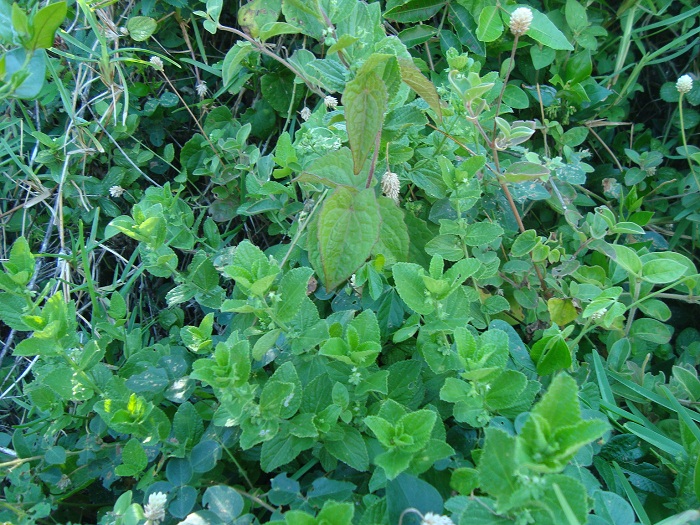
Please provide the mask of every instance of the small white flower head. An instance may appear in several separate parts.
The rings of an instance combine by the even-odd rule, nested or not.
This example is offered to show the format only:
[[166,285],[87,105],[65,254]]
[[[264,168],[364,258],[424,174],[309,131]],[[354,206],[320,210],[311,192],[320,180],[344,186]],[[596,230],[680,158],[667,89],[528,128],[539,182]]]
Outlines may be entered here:
[[303,120],[307,122],[311,115],[311,110],[307,107],[305,107],[300,111],[300,115],[302,119]]
[[165,519],[165,513],[167,498],[167,494],[160,492],[154,492],[149,495],[148,502],[143,508],[144,516],[148,521],[146,522],[150,525],[157,525]]
[[691,76],[687,74],[681,76],[678,80],[676,84],[676,88],[679,93],[684,94],[690,92],[693,86],[693,80]]
[[67,476],[68,475],[63,474],[57,484],[57,488],[60,490],[64,490],[69,487],[72,483],[71,479]]
[[509,27],[512,34],[519,37],[525,34],[529,29],[533,20],[533,14],[531,9],[526,7],[522,7],[515,9],[511,15]]
[[121,197],[125,191],[125,189],[118,185],[116,185],[109,188],[109,192],[112,197],[115,198]]
[[207,85],[205,81],[199,81],[195,86],[195,90],[198,96],[202,99],[207,95],[208,89]]
[[453,521],[449,517],[429,512],[422,517],[421,525],[454,525]]
[[327,108],[331,110],[335,110],[338,104],[338,100],[334,97],[329,95],[324,98],[324,103]]
[[387,170],[382,179],[381,184],[382,193],[386,196],[391,198],[398,206],[399,202],[400,182],[396,173]]
[[161,58],[157,56],[152,56],[149,61],[152,67],[157,71],[163,71],[164,67],[163,62]]
[[607,308],[604,308],[590,315],[590,320],[595,321],[602,319],[603,317],[607,312]]

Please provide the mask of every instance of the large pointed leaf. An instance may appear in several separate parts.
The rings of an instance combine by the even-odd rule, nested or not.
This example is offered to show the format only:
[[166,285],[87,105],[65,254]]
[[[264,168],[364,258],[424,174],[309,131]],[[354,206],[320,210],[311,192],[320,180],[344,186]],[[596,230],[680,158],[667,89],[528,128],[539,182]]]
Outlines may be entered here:
[[353,159],[354,173],[358,175],[374,146],[377,135],[381,130],[388,97],[386,86],[380,77],[373,70],[359,76],[347,84],[342,97],[342,102],[345,108],[346,125]]
[[318,251],[321,268],[316,270],[322,275],[326,289],[333,289],[350,277],[367,259],[379,236],[381,219],[375,195],[372,189],[363,190],[359,193],[351,189],[340,187],[325,201],[321,210],[316,228],[318,243]]
[[433,83],[421,73],[417,66],[410,59],[398,59],[402,80],[422,98],[426,101],[436,114],[440,122],[442,119],[442,115],[439,96]]

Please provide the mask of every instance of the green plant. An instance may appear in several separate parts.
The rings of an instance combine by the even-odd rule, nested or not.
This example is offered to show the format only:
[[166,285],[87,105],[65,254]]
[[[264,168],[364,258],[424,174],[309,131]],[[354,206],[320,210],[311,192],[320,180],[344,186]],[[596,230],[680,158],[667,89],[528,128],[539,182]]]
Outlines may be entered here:
[[[672,32],[700,16],[693,5],[624,5],[619,29],[608,5],[556,0],[527,7],[498,1],[253,1],[230,13],[220,0],[193,5],[142,2],[124,10],[82,1],[66,9],[76,24],[60,34],[66,45],[46,54],[50,79],[33,109],[18,100],[4,101],[14,118],[3,130],[2,146],[10,153],[2,225],[6,255],[0,275],[0,314],[4,343],[0,463],[6,474],[0,519],[14,523],[83,522],[131,525],[147,523],[402,523],[568,523],[689,523],[698,518],[699,333],[677,314],[698,304],[694,113],[696,86],[660,86],[664,102],[678,102],[678,134],[635,121],[633,94],[649,69],[681,57],[696,34],[688,30],[632,64],[633,52],[652,43],[647,31]],[[633,24],[642,16],[659,18],[642,31]],[[26,236],[25,218],[44,228]],[[35,203],[20,198],[27,187],[39,195]]]

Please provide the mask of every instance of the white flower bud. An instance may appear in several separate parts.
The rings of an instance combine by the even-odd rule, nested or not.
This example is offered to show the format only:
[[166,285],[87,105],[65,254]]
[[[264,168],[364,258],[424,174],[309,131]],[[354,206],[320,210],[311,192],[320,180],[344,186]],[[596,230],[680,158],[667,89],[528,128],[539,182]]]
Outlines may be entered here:
[[160,492],[156,492],[149,495],[148,503],[143,507],[144,516],[150,524],[157,525],[165,519],[165,507],[167,500],[167,494]]
[[163,63],[161,58],[157,56],[152,56],[150,59],[150,63],[155,70],[159,71],[163,71],[164,68]]
[[424,515],[420,525],[454,525],[454,522],[447,516],[437,514],[429,512]]
[[531,9],[526,7],[522,7],[515,9],[511,15],[509,27],[512,34],[519,37],[525,34],[529,29],[533,20],[533,14]]
[[120,186],[116,185],[109,188],[109,192],[112,197],[115,198],[121,197],[125,191],[125,189]]
[[397,174],[387,170],[382,179],[381,184],[382,193],[386,196],[390,198],[398,205],[399,201],[400,183]]
[[691,76],[686,74],[680,77],[677,81],[676,86],[677,91],[682,94],[686,94],[686,93],[690,92],[693,86],[693,80]]
[[324,98],[324,103],[326,107],[332,110],[335,110],[338,104],[338,100],[334,97],[329,95]]
[[303,120],[307,122],[311,115],[311,110],[307,107],[305,107],[301,110],[300,115],[302,119]]
[[206,95],[208,91],[208,89],[207,85],[205,81],[201,81],[196,84],[195,89],[196,92],[200,98],[201,99],[203,99]]

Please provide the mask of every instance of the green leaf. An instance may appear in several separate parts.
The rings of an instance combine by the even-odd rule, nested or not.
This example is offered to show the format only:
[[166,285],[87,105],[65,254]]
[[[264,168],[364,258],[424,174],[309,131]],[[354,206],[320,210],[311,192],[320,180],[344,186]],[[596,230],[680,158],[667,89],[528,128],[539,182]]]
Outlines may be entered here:
[[181,446],[186,447],[191,446],[198,441],[202,434],[204,429],[202,418],[194,407],[190,402],[186,401],[179,406],[173,418],[173,435]]
[[327,153],[310,163],[304,170],[295,180],[302,182],[319,182],[329,187],[334,188],[340,185],[354,187],[360,190],[364,188],[366,180],[362,175],[356,175],[353,171],[353,163],[351,151],[348,148],[344,147],[337,150]]
[[64,448],[60,446],[55,445],[48,448],[45,453],[44,458],[48,464],[53,465],[59,465],[65,463],[66,459],[66,452]]
[[211,440],[204,440],[193,447],[190,455],[190,459],[193,471],[196,473],[204,473],[208,472],[214,468],[221,457],[221,448],[219,444]]
[[127,23],[127,28],[129,32],[129,36],[135,41],[140,42],[148,40],[157,29],[157,23],[153,18],[145,16],[137,16],[129,19]]
[[414,26],[410,26],[399,33],[398,37],[404,44],[408,48],[410,48],[424,43],[432,38],[437,33],[437,29],[428,25],[419,24]]
[[634,320],[630,330],[630,336],[653,343],[660,344],[664,344],[669,342],[673,334],[673,328],[654,319],[644,318]]
[[[566,37],[546,15],[536,9],[530,7],[533,15],[533,20],[529,29],[525,35],[530,37],[537,42],[554,50],[561,50],[574,51],[573,47]],[[506,9],[511,12],[515,10],[518,6],[507,6]]]
[[578,317],[578,313],[571,299],[551,298],[547,302],[548,309],[552,321],[559,326],[563,326],[572,322]]
[[339,186],[324,202],[317,222],[318,249],[321,267],[318,272],[322,277],[327,289],[332,290],[349,278],[368,258],[379,236],[381,219],[374,191],[369,189],[359,192]]
[[259,39],[263,42],[273,37],[285,34],[297,34],[301,32],[300,28],[294,25],[283,22],[275,22],[273,23],[267,24],[261,28],[259,35]]
[[408,23],[425,21],[433,17],[436,13],[440,11],[445,4],[447,0],[408,0],[407,2],[396,6],[388,10],[384,13],[384,18],[402,23]]
[[202,497],[202,506],[206,507],[213,512],[225,523],[230,523],[242,513],[244,506],[244,502],[242,496],[233,488],[223,485],[215,485],[207,488]]
[[410,59],[400,58],[398,60],[400,71],[401,79],[426,102],[437,115],[438,121],[442,121],[442,112],[440,98],[434,84],[422,74],[416,65]]
[[304,450],[311,447],[315,441],[311,438],[301,438],[291,435],[285,435],[281,432],[268,441],[265,441],[262,445],[260,456],[260,465],[264,472],[270,472],[278,468],[291,462]]
[[483,246],[491,243],[500,237],[504,232],[503,228],[496,223],[486,222],[479,223],[468,224],[464,238],[464,242],[469,246]]
[[258,38],[263,27],[276,22],[279,16],[281,8],[281,0],[253,0],[242,6],[238,10],[237,16],[239,25],[254,38]]
[[131,438],[122,449],[122,465],[119,465],[115,470],[115,474],[122,476],[133,476],[141,472],[147,465],[148,461],[147,456],[139,440]]
[[286,323],[290,321],[297,315],[299,308],[307,294],[307,288],[309,280],[313,274],[313,269],[306,267],[299,267],[286,272],[279,285],[277,292],[280,296],[279,300],[275,305],[276,316],[281,322]]
[[[398,524],[402,513],[408,508],[414,508],[424,515],[430,512],[439,515],[443,513],[443,500],[437,489],[429,483],[415,476],[405,473],[388,482],[386,486],[386,501],[388,516],[388,523]],[[403,517],[403,524],[412,524],[419,523],[419,520],[408,522],[411,514],[407,513]],[[386,518],[382,517],[382,519],[375,522],[380,524]]]
[[617,264],[625,270],[635,275],[640,275],[642,270],[642,263],[636,251],[626,246],[618,245],[616,244],[612,246],[616,256],[612,258]]
[[397,292],[406,305],[417,313],[424,315],[430,314],[436,307],[434,299],[429,295],[423,279],[426,275],[425,270],[417,264],[411,263],[397,263],[392,268],[392,272]]
[[322,33],[326,26],[324,22],[323,13],[320,11],[318,1],[298,0],[285,0],[282,4],[282,11],[287,22],[299,28],[301,32],[318,40],[322,39]]
[[469,51],[480,56],[485,56],[486,52],[484,44],[477,38],[476,34],[477,24],[469,10],[460,4],[451,2],[448,7],[449,11],[448,17],[461,43],[466,46]]
[[503,33],[504,27],[502,23],[498,7],[494,6],[485,6],[480,13],[476,33],[478,39],[483,42],[492,42],[498,39],[501,35]]
[[358,471],[363,472],[367,471],[369,467],[369,459],[366,445],[364,439],[358,430],[348,425],[340,425],[342,432],[342,439],[331,441],[326,441],[324,444],[325,449],[334,457]]
[[565,8],[565,15],[567,23],[574,33],[580,33],[587,28],[589,24],[586,9],[578,0],[567,0]]
[[665,254],[650,253],[652,254],[646,254],[644,262],[642,264],[641,276],[643,280],[656,284],[665,284],[675,281],[679,279],[688,272],[688,267],[680,262],[662,256]]
[[[264,75],[260,78],[260,83],[261,93],[263,97],[277,113],[286,117],[289,111],[291,105],[299,100],[301,92],[294,90],[294,75],[287,71],[279,71],[281,72],[271,73]],[[295,95],[295,100],[292,99]]]
[[17,88],[10,94],[14,97],[21,99],[35,99],[39,94],[44,84],[46,73],[46,52],[42,49],[36,50],[31,56],[27,65],[24,64],[28,53],[24,48],[15,48],[6,53],[0,59],[0,61],[4,59],[5,71],[5,81],[17,75],[22,80]]
[[519,162],[515,162],[508,166],[502,176],[507,182],[514,183],[522,182],[549,176],[550,172],[549,168],[540,164],[532,162],[523,161]]
[[537,371],[539,375],[547,375],[560,370],[568,369],[572,364],[572,359],[571,352],[565,340],[559,335],[549,337],[545,337],[533,345],[531,355],[537,366]]
[[345,107],[345,114],[348,136],[353,158],[354,173],[359,174],[375,145],[377,135],[381,131],[388,100],[387,88],[381,78],[372,70],[359,76],[347,84],[342,97],[342,102]]
[[519,489],[519,483],[516,475],[519,465],[515,455],[516,439],[502,430],[488,426],[485,430],[485,441],[482,454],[478,464],[480,488],[496,498],[506,499],[513,494]]
[[535,230],[531,229],[521,233],[518,236],[511,247],[511,255],[514,257],[523,257],[532,251],[540,242],[540,238]]
[[65,1],[61,1],[46,5],[34,15],[32,22],[32,39],[26,44],[26,48],[31,50],[40,49],[47,49],[53,47],[55,33],[65,18],[67,11],[67,5]]
[[408,229],[404,220],[404,211],[397,207],[391,199],[382,196],[377,199],[379,206],[379,210],[381,217],[381,225],[379,238],[372,251],[376,255],[384,255],[386,267],[398,262],[407,260],[409,248],[409,236]]

